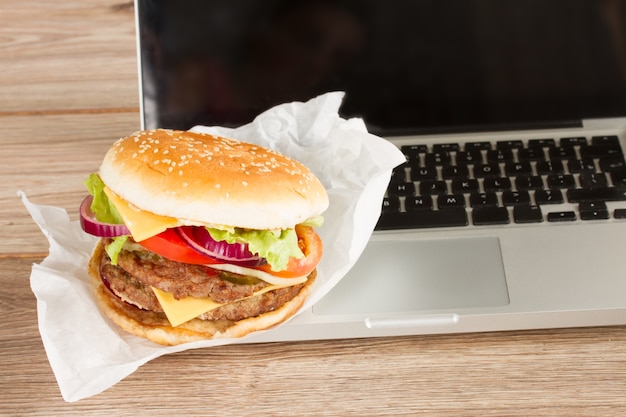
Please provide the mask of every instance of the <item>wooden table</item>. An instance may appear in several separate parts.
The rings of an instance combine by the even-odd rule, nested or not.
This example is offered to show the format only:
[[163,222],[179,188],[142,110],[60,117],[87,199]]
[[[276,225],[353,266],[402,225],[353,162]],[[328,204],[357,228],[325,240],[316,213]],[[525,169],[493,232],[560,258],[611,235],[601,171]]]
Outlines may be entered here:
[[0,10],[0,415],[107,415],[123,416],[196,415],[312,415],[392,416],[424,414],[431,416],[609,416],[626,415],[626,327],[594,328],[454,335],[229,346],[178,353],[155,359],[104,393],[72,404],[62,400],[38,334],[35,298],[29,287],[30,265],[41,261],[47,253],[47,242],[30,218],[15,193],[23,189],[34,202],[65,207],[74,219],[84,192],[82,182],[87,174],[96,169],[111,141],[139,128],[133,3],[117,3],[111,0],[22,1],[2,0]]

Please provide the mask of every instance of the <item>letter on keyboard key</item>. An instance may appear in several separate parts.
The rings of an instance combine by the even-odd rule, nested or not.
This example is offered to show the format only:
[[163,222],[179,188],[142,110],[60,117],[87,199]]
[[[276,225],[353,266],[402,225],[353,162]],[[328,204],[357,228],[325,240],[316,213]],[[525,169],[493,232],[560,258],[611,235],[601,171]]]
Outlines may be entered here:
[[468,225],[467,212],[462,208],[447,208],[442,210],[424,210],[408,212],[384,213],[380,218],[375,229],[379,230],[408,229],[415,228],[426,228],[445,227],[464,226]]
[[395,183],[389,183],[388,190],[388,195],[393,196],[410,195],[415,193],[415,187],[414,183],[410,182],[401,182]]

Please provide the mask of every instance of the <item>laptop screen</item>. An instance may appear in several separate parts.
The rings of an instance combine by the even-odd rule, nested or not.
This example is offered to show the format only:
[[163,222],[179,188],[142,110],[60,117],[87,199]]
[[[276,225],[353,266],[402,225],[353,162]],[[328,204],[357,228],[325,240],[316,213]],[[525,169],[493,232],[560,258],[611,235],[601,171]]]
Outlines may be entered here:
[[280,103],[305,100],[331,90],[347,92],[341,110],[343,117],[362,117],[372,132],[387,136],[412,133],[550,126],[563,123],[579,123],[582,118],[616,117],[626,115],[626,0],[290,0],[137,0],[144,126],[186,129],[198,124],[232,126],[247,123],[264,110]]

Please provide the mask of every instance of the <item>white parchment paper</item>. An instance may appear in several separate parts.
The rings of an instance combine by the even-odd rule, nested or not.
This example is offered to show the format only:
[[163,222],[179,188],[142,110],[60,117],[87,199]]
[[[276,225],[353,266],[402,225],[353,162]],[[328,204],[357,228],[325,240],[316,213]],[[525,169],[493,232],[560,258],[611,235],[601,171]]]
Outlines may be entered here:
[[[361,119],[346,120],[337,115],[344,93],[337,92],[323,95],[304,103],[296,102],[277,106],[260,115],[251,123],[236,129],[198,126],[192,130],[214,133],[275,149],[304,163],[315,173],[325,186],[329,195],[330,205],[324,215],[325,223],[318,231],[324,243],[324,253],[310,297],[302,309],[309,308],[333,288],[355,263],[368,241],[380,213],[382,198],[393,168],[404,161],[404,157],[396,147],[383,139],[368,133]],[[99,312],[89,282],[87,264],[97,239],[82,232],[78,221],[71,221],[64,208],[32,204],[23,193],[19,193],[25,206],[50,243],[50,254],[39,264],[33,265],[30,280],[37,302],[39,329],[47,355],[64,399],[70,403],[96,394],[109,388],[152,359],[168,353],[232,343],[232,339],[196,342],[172,347],[164,347],[122,331]]]

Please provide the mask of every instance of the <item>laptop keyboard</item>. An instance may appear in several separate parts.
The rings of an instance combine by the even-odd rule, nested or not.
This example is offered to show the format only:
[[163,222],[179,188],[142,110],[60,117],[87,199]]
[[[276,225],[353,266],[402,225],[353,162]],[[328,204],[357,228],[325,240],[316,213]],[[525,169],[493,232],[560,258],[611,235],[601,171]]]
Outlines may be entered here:
[[408,161],[394,170],[383,204],[382,214],[375,229],[379,230],[445,227],[502,225],[514,223],[567,222],[626,218],[626,165],[618,137],[610,136],[570,137],[558,139],[538,139],[407,145],[400,147]]

